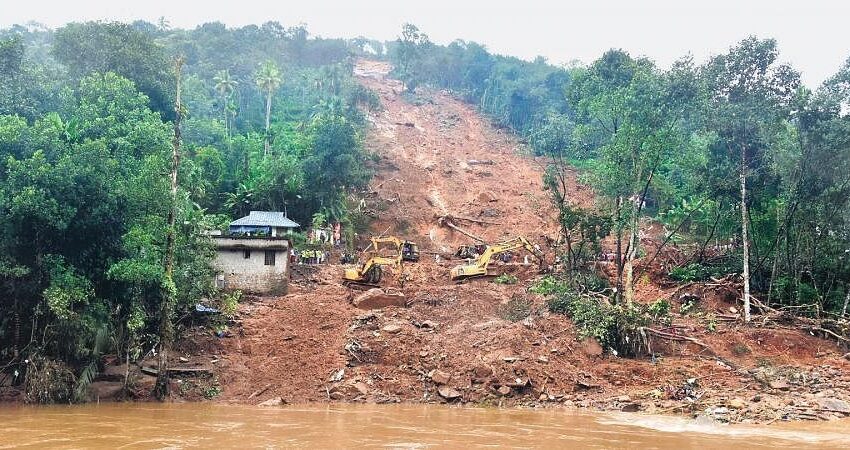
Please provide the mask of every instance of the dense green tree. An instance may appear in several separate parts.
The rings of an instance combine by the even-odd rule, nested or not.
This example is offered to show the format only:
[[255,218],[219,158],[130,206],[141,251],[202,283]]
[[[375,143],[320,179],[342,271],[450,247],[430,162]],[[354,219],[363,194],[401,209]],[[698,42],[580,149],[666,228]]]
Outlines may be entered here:
[[730,170],[737,165],[741,221],[741,234],[744,288],[743,297],[745,320],[750,321],[750,214],[748,210],[753,199],[748,199],[748,182],[750,178],[769,176],[764,169],[765,154],[771,151],[771,144],[777,134],[782,132],[783,120],[788,116],[795,92],[799,86],[799,76],[790,67],[776,64],[778,53],[775,40],[761,40],[750,36],[727,53],[713,58],[703,70],[710,94],[711,126],[718,134],[716,155],[728,162],[718,162],[717,166]]
[[56,31],[53,46],[53,53],[57,60],[64,64],[73,76],[81,78],[93,72],[114,72],[134,82],[141,92],[147,95],[151,102],[151,108],[161,114],[165,118],[173,118],[170,98],[172,94],[173,78],[167,69],[167,57],[164,48],[155,42],[150,34],[126,24],[115,22],[70,23]]

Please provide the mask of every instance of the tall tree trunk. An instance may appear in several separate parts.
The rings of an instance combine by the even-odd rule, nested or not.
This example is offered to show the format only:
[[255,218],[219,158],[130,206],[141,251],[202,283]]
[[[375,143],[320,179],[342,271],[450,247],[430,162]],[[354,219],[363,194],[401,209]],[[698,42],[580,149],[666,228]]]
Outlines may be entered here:
[[741,197],[741,221],[743,252],[743,298],[744,316],[745,322],[750,322],[751,318],[750,299],[750,278],[749,255],[749,246],[748,237],[749,219],[746,200],[746,146],[741,145],[741,164],[740,175]]
[[618,196],[616,202],[616,216],[615,216],[617,232],[616,239],[616,251],[615,260],[616,258],[617,279],[615,297],[615,301],[619,302],[623,295],[624,278],[623,250],[622,245],[623,233],[621,221],[621,215],[623,204],[623,200],[622,196]]
[[174,338],[174,332],[172,320],[176,301],[176,288],[173,278],[174,265],[175,229],[178,185],[177,181],[180,159],[179,149],[181,137],[180,132],[180,124],[182,116],[181,93],[181,83],[183,59],[179,56],[175,62],[176,84],[175,111],[172,160],[172,165],[170,177],[171,185],[171,201],[167,218],[167,230],[161,305],[160,310],[160,349],[158,361],[158,370],[156,384],[154,389],[156,397],[161,401],[169,395],[168,368],[168,354]]
[[264,155],[268,155],[270,150],[269,134],[270,124],[271,101],[272,99],[272,91],[270,88],[267,93],[266,104],[265,129],[264,151]]
[[848,304],[850,304],[850,285],[846,284],[845,285],[845,290],[847,290],[842,310],[841,317],[845,317],[846,313],[847,315]]
[[229,141],[229,128],[228,124],[227,101],[227,97],[224,93],[222,96],[222,101],[223,115],[225,130],[226,137]]
[[636,219],[633,219],[629,235],[628,250],[626,254],[624,266],[624,297],[626,302],[629,303],[633,301],[634,293],[633,264],[633,260],[635,259],[637,248],[637,234],[638,236]]

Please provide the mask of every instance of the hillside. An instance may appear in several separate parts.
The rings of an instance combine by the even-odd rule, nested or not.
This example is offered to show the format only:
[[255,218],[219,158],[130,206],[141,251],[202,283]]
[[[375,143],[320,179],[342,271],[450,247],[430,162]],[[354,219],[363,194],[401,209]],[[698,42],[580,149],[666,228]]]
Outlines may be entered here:
[[[521,279],[516,285],[500,285],[484,279],[456,285],[448,280],[448,269],[458,262],[432,256],[449,256],[456,245],[471,242],[468,237],[439,225],[439,216],[474,218],[457,222],[467,230],[488,240],[523,234],[546,249],[546,237],[555,238],[557,231],[553,211],[542,188],[540,162],[524,155],[522,144],[510,133],[493,127],[471,107],[442,92],[419,90],[414,98],[402,95],[400,83],[387,77],[387,65],[362,61],[355,71],[360,82],[379,93],[385,110],[368,118],[372,124],[366,147],[378,156],[366,206],[376,214],[373,233],[389,232],[418,242],[423,250],[421,262],[407,265],[411,278],[401,289],[407,306],[368,310],[352,306],[352,300],[363,292],[349,290],[340,284],[341,265],[295,267],[289,296],[255,299],[240,306],[238,325],[226,339],[199,336],[182,343],[187,357],[199,362],[215,361],[215,375],[222,388],[221,401],[253,404],[278,397],[287,402],[464,402],[493,405],[560,405],[657,412],[698,411],[709,407],[722,419],[771,421],[782,417],[825,418],[842,415],[850,382],[850,364],[833,343],[787,327],[745,327],[734,321],[720,321],[709,328],[703,319],[678,316],[667,330],[674,335],[687,335],[698,341],[652,339],[656,357],[628,359],[611,356],[591,340],[578,341],[573,325],[565,316],[547,313],[544,298],[526,290],[537,274],[536,267],[514,264],[503,267]],[[645,280],[638,287],[638,298],[652,300],[660,296],[701,295],[704,310],[722,316],[734,307],[735,296],[711,286],[674,287]],[[582,206],[593,207],[591,190],[572,181],[572,189]],[[647,225],[643,237],[650,245],[662,231]]]

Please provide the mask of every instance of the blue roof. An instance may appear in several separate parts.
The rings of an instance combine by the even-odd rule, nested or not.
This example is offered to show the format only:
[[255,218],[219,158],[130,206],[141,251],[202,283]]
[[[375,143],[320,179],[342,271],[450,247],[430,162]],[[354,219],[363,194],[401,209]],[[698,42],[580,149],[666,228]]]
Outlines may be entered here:
[[250,211],[249,215],[231,222],[230,226],[265,226],[291,228],[296,228],[301,226],[287,217],[284,212],[260,211]]

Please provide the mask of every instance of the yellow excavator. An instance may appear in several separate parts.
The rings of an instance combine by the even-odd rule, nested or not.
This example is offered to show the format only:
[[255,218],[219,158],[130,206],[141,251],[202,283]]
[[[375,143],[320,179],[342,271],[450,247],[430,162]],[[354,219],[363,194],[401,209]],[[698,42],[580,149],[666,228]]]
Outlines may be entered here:
[[[419,252],[417,244],[410,241],[403,241],[395,237],[372,237],[370,247],[374,248],[372,255],[358,268],[345,268],[343,276],[343,284],[350,287],[356,287],[360,286],[367,287],[378,285],[382,278],[382,266],[394,266],[399,278],[399,283],[403,283],[403,261],[409,261],[414,262],[419,260]],[[380,254],[381,244],[391,244],[394,249],[394,254],[386,256]]]
[[450,274],[451,280],[461,280],[476,277],[488,276],[488,267],[494,256],[509,251],[522,248],[526,249],[536,257],[542,266],[544,260],[541,252],[525,238],[520,236],[492,245],[488,245],[481,255],[471,263],[459,265],[451,269]]

